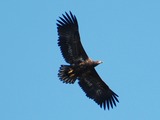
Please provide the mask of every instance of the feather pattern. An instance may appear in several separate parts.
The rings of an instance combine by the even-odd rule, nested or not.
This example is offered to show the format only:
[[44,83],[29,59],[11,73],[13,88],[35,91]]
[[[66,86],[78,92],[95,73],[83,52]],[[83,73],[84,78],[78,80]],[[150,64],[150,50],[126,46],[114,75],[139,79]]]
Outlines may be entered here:
[[62,14],[63,18],[61,17],[60,16],[60,20],[56,20],[58,21],[57,26],[59,38],[58,41],[58,45],[59,45],[63,56],[67,63],[73,64],[73,63],[81,61],[79,60],[83,60],[83,61],[87,59],[88,57],[82,46],[80,39],[80,37],[78,29],[78,23],[76,18],[70,11],[70,17],[68,13],[64,13],[67,15]]
[[105,109],[106,109],[106,103],[107,105],[108,110],[111,106],[112,109],[114,104],[116,107],[116,102],[119,102],[118,98],[117,100],[118,95],[116,94],[103,82],[98,74],[94,68],[93,69],[89,69],[82,74],[80,78],[79,76],[79,84],[80,86],[86,94],[86,96],[92,99],[99,105]]

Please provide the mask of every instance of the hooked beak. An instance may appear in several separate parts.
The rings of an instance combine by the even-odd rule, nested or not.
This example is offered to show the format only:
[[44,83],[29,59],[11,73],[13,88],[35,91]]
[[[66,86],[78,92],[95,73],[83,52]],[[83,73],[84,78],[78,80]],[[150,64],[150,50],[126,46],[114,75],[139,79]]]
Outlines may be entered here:
[[104,63],[102,61],[98,61],[98,64]]

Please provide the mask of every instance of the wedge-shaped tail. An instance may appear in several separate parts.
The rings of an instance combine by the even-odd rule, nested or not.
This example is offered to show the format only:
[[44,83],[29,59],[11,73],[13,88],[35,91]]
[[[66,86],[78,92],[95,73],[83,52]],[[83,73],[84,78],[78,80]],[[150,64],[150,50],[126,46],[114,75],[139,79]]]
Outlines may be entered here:
[[65,83],[73,84],[77,78],[77,77],[74,71],[73,67],[72,67],[68,65],[61,65],[58,75],[59,79],[61,80]]

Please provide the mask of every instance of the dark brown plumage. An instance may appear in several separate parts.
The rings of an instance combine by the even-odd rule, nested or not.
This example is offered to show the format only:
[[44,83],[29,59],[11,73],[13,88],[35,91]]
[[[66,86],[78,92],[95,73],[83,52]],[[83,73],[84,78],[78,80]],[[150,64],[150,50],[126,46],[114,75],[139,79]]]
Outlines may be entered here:
[[116,106],[116,102],[119,102],[117,97],[119,96],[111,90],[102,80],[96,71],[94,67],[95,67],[102,62],[100,61],[94,61],[89,58],[86,53],[81,43],[78,28],[78,23],[76,18],[70,11],[70,14],[66,13],[61,15],[64,17],[60,17],[60,20],[57,20],[57,24],[58,36],[59,36],[58,41],[58,46],[60,46],[61,52],[65,60],[70,65],[61,65],[58,75],[59,78],[65,83],[73,84],[78,78],[79,82],[78,82],[80,86],[86,94],[86,96],[92,99],[99,105],[105,109],[106,109],[107,106],[108,110],[110,107],[113,108],[113,106]]

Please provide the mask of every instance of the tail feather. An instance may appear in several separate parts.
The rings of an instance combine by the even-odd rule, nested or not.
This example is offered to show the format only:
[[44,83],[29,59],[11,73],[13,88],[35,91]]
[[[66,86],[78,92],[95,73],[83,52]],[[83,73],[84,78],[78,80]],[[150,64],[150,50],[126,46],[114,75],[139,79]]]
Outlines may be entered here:
[[61,80],[65,83],[73,84],[77,78],[76,73],[75,75],[74,71],[73,67],[72,67],[68,65],[61,65],[58,75],[58,76],[60,79]]

